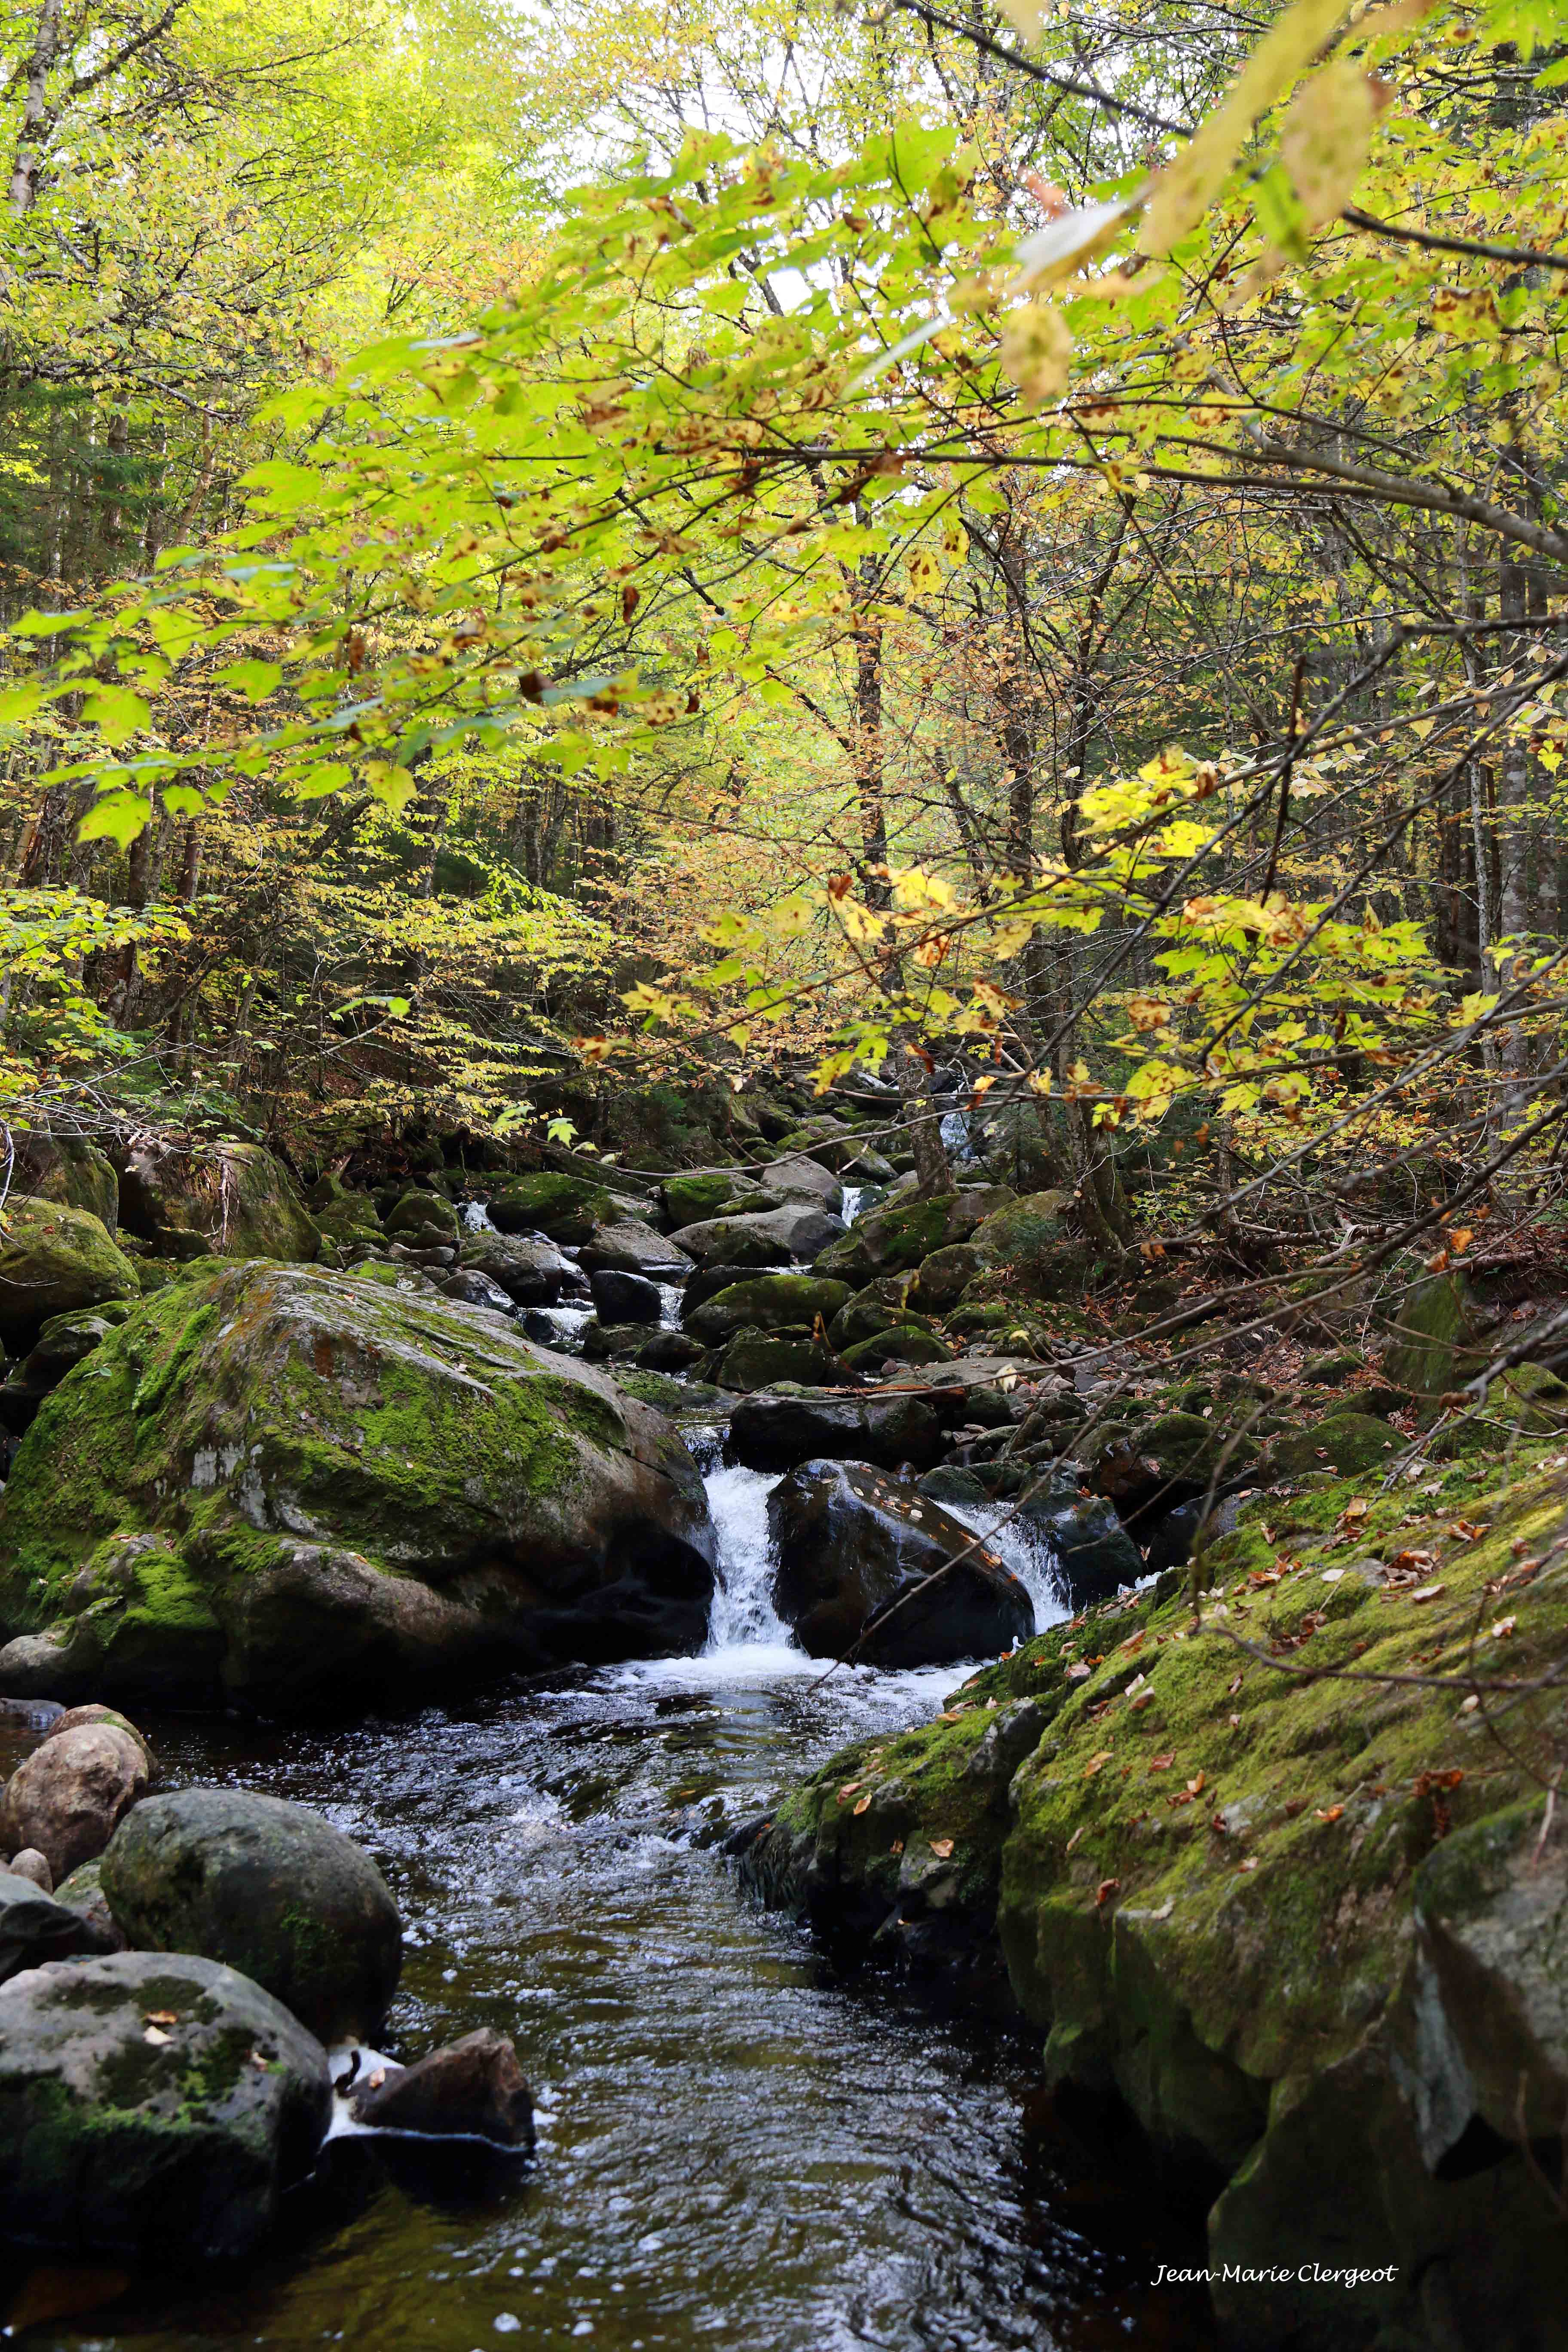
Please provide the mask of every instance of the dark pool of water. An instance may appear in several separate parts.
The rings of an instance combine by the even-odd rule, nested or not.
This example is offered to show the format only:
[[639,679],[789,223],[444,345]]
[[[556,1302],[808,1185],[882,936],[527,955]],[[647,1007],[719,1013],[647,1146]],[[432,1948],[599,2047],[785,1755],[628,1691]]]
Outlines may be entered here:
[[868,1727],[925,1718],[952,1675],[840,1677],[819,1692],[787,1655],[739,1650],[718,1659],[581,1675],[474,1705],[334,1733],[182,1720],[148,1724],[173,1778],[238,1783],[316,1805],[372,1852],[394,1886],[409,1928],[403,1984],[384,2046],[405,2058],[483,2024],[513,2036],[541,2102],[538,2158],[527,2168],[475,2166],[447,2151],[415,2160],[368,2140],[334,2143],[266,2260],[236,2278],[146,2283],[88,2316],[29,2329],[26,2344],[183,2352],[206,2347],[353,2345],[387,2352],[505,2352],[511,2343],[616,2352],[708,2347],[775,2352],[880,2347],[967,2352],[1126,2345],[1195,2352],[1209,2340],[1201,2309],[1147,2285],[1155,2263],[1193,2257],[1138,2183],[1089,2158],[1037,2097],[1030,2044],[940,2020],[887,1983],[838,1979],[798,1929],[750,1906],[702,1832],[759,1810],[792,1774]]

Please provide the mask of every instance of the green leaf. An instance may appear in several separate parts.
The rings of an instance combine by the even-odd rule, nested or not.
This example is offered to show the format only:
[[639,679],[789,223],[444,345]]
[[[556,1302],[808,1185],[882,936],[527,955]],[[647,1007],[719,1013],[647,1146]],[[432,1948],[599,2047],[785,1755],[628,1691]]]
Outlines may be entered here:
[[123,850],[144,831],[153,814],[152,800],[126,791],[112,792],[98,801],[81,820],[76,834],[79,842],[108,838]]

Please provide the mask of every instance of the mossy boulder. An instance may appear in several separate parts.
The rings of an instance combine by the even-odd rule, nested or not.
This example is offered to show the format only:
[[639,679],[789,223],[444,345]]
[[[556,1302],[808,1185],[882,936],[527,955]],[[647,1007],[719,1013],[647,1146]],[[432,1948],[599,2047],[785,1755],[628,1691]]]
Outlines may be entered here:
[[503,1290],[515,1305],[521,1307],[554,1307],[568,1293],[581,1292],[586,1286],[578,1265],[551,1242],[482,1232],[462,1244],[458,1260],[460,1269],[479,1272]]
[[539,1349],[496,1315],[322,1271],[251,1264],[192,1274],[142,1307],[49,1397],[20,1447],[0,1509],[0,1626],[13,1638],[0,1656],[0,1687],[69,1697],[225,1694],[269,1711],[346,1711],[424,1694],[436,1681],[695,1645],[703,1636],[712,1589],[713,1535],[697,1468],[672,1428],[600,1374]]
[[726,1286],[682,1318],[687,1328],[712,1347],[722,1344],[744,1328],[768,1332],[798,1326],[810,1332],[819,1317],[825,1326],[832,1322],[850,1297],[847,1285],[805,1274],[784,1273],[763,1275]]
[[0,1989],[0,2202],[9,2240],[62,2254],[178,2269],[194,2260],[235,2259],[251,2253],[274,2225],[281,2196],[310,2170],[331,2113],[331,2080],[322,2046],[272,1997],[235,1971],[202,1958],[124,1952],[29,1970]]
[[51,1897],[31,1880],[7,1871],[0,1852],[0,1986],[23,1972],[58,1961],[106,1951],[113,1948],[111,1939],[68,1902],[61,1899],[66,1889]]
[[955,1351],[945,1339],[914,1318],[905,1318],[881,1332],[840,1351],[844,1362],[850,1370],[860,1372],[872,1371],[888,1363],[924,1365],[950,1361]]
[[589,1240],[595,1225],[614,1213],[610,1194],[600,1182],[558,1171],[546,1171],[509,1179],[492,1192],[486,1205],[490,1223],[505,1235],[542,1233],[556,1243],[580,1244]]
[[[1210,2197],[1209,2260],[1268,2273],[1215,2284],[1225,2341],[1247,2347],[1551,2343],[1568,2292],[1568,2239],[1539,2181],[1556,2164],[1568,2098],[1568,2021],[1561,1953],[1568,1926],[1568,1834],[1544,1793],[1563,1754],[1558,1678],[1568,1657],[1568,1580],[1554,1563],[1567,1528],[1553,1438],[1522,1445],[1493,1490],[1450,1473],[1428,1518],[1358,1480],[1327,1480],[1293,1502],[1261,1496],[1205,1556],[1217,1585],[1194,1616],[1183,1571],[1053,1629],[969,1681],[926,1728],[845,1748],[786,1796],[743,1864],[754,1885],[813,1917],[847,1949],[915,1964],[963,1924],[973,1953],[994,1950],[1023,2015],[1045,2037],[1047,2082],[1130,2109],[1186,2191]],[[1035,1706],[1029,1751],[1004,1779],[982,1761],[994,1726],[1024,1702]],[[1466,1674],[1510,1685],[1504,1741],[1462,1700]],[[1436,2267],[1452,2327],[1434,2336],[1422,2284]],[[1320,2274],[1347,2262],[1376,2272],[1350,2311],[1344,2284]],[[1341,1533],[1352,1501],[1361,1509],[1352,1550]]]
[[52,1318],[140,1297],[141,1288],[135,1266],[111,1238],[100,1219],[89,1212],[26,1195],[13,1195],[4,1212],[4,1231],[0,1233],[0,1341],[13,1354],[26,1353],[37,1341],[43,1325]]
[[120,1216],[125,1230],[170,1255],[207,1255],[311,1263],[319,1254],[320,1235],[286,1167],[261,1146],[245,1141],[180,1144],[154,1138],[128,1150],[120,1169]]
[[354,1843],[311,1809],[234,1788],[195,1788],[145,1799],[120,1823],[102,1858],[101,1885],[113,1916],[133,1947],[148,1951],[195,1953],[224,1963],[260,1985],[325,2043],[374,2037],[384,2022],[401,1973],[402,1929],[395,1904],[379,1871]]
[[908,1291],[907,1305],[914,1311],[923,1315],[940,1315],[957,1306],[971,1281],[982,1271],[982,1259],[973,1244],[958,1244],[934,1251],[920,1263]]
[[906,1307],[909,1277],[896,1274],[880,1277],[847,1297],[832,1320],[829,1335],[837,1347],[845,1348],[873,1337],[904,1321],[920,1322]]
[[660,1199],[667,1224],[672,1229],[715,1219],[732,1202],[741,1202],[761,1190],[755,1179],[735,1169],[699,1170],[665,1178],[660,1187]]
[[841,1366],[834,1351],[815,1339],[808,1328],[799,1328],[793,1332],[767,1333],[756,1328],[743,1328],[733,1334],[721,1354],[710,1360],[711,1377],[721,1387],[746,1393],[788,1381],[809,1385],[829,1381],[840,1376]]
[[387,1237],[416,1244],[433,1243],[457,1244],[462,1228],[454,1204],[442,1194],[419,1188],[411,1188],[392,1206],[383,1223]]
[[678,1229],[671,1237],[681,1252],[704,1266],[732,1266],[738,1269],[809,1263],[845,1233],[841,1221],[813,1202],[795,1201],[767,1211],[722,1217]]
[[927,1198],[912,1194],[894,1199],[860,1218],[847,1233],[824,1249],[813,1270],[862,1286],[880,1275],[913,1269],[937,1251],[968,1240],[987,1213],[996,1208],[1005,1197],[996,1188],[973,1188]]
[[1107,1423],[1088,1479],[1093,1489],[1114,1502],[1124,1519],[1171,1507],[1203,1494],[1215,1480],[1237,1479],[1258,1456],[1259,1447],[1250,1435],[1228,1427],[1224,1419],[1180,1410],[1155,1413],[1154,1418],[1130,1425]]
[[1071,1197],[1060,1190],[1047,1190],[1015,1200],[986,1218],[976,1229],[972,1244],[984,1265],[994,1267],[1005,1265],[1026,1269],[1055,1248],[1068,1234],[1063,1219]]
[[735,1459],[747,1466],[766,1471],[786,1470],[811,1459],[848,1459],[892,1469],[907,1462],[922,1470],[938,1459],[945,1443],[942,1417],[930,1402],[910,1394],[845,1396],[803,1389],[782,1389],[747,1395],[733,1408],[728,1445]]
[[119,1178],[112,1161],[104,1151],[83,1138],[53,1136],[37,1130],[14,1133],[15,1161],[10,1177],[13,1191],[88,1212],[99,1218],[111,1236],[116,1231],[119,1209]]
[[1386,1469],[1403,1441],[1374,1415],[1345,1411],[1330,1415],[1310,1427],[1276,1435],[1269,1441],[1267,1467],[1275,1477],[1292,1477],[1327,1469],[1347,1476]]
[[1486,1357],[1474,1343],[1485,1319],[1483,1311],[1462,1269],[1421,1276],[1405,1289],[1391,1318],[1394,1337],[1383,1353],[1381,1368],[1386,1381],[1413,1393],[1420,1403],[1433,1408],[1443,1392],[1451,1391],[1482,1368]]

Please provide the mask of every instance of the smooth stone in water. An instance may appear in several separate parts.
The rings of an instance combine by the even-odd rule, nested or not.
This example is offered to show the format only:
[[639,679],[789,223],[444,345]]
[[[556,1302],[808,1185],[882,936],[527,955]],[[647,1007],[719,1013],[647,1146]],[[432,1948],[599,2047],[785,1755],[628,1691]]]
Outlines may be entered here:
[[589,1280],[595,1310],[602,1326],[658,1325],[662,1313],[662,1298],[657,1283],[640,1275],[612,1268],[594,1270]]
[[728,1451],[744,1466],[763,1471],[790,1470],[809,1460],[834,1458],[868,1462],[890,1470],[908,1461],[921,1469],[938,1462],[946,1444],[942,1418],[933,1406],[919,1397],[841,1397],[806,1390],[794,1391],[765,1390],[743,1397],[733,1408]]
[[401,1922],[380,1871],[354,1843],[313,1811],[268,1796],[210,1787],[152,1798],[138,1807],[116,1833],[102,1862],[102,1885],[113,1915],[133,1944],[149,1950],[196,1952],[239,1970],[280,2001],[324,2042],[374,2036],[393,1998],[401,1967]]
[[160,2264],[247,2255],[272,2228],[281,2192],[310,2170],[331,2115],[331,2084],[324,2049],[274,1998],[237,1972],[204,1958],[126,1952],[29,1968],[0,1989],[0,2206],[8,2237],[36,2246]]
[[114,1948],[94,1926],[69,1905],[56,1900],[37,1879],[16,1869],[16,1857],[10,1868],[0,1868],[0,1985],[21,1973],[57,1960],[101,1954]]
[[484,2028],[405,2068],[390,2071],[382,2085],[357,2090],[350,2103],[354,2120],[367,2126],[435,2136],[478,2137],[507,2149],[531,2150],[534,2141],[532,2095],[509,2038]]
[[12,1774],[0,1804],[0,1849],[37,1848],[45,1854],[56,1883],[104,1850],[118,1822],[149,1789],[148,1758],[138,1738],[110,1723],[85,1723],[69,1729],[57,1728]]

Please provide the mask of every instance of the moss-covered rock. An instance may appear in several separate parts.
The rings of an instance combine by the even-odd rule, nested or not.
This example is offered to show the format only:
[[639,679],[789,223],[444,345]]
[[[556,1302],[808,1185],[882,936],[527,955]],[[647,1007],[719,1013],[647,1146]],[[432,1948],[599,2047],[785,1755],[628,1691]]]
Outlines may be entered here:
[[592,1180],[550,1171],[509,1179],[492,1192],[486,1205],[492,1224],[503,1234],[524,1234],[539,1231],[554,1242],[579,1244],[589,1241],[595,1224],[611,1218],[614,1207],[605,1186]]
[[89,1212],[30,1196],[13,1196],[5,1208],[4,1232],[0,1232],[0,1340],[12,1354],[22,1354],[37,1343],[43,1324],[54,1317],[140,1297],[141,1286],[133,1263],[114,1244],[101,1221]]
[[696,1466],[671,1428],[599,1374],[539,1349],[497,1316],[342,1276],[253,1263],[191,1275],[142,1306],[50,1396],[20,1447],[0,1510],[0,1623],[14,1639],[0,1656],[0,1686],[71,1697],[214,1691],[265,1707],[340,1710],[394,1700],[437,1679],[690,1645],[703,1635],[712,1588],[712,1532]]
[[830,1243],[815,1263],[815,1272],[864,1285],[880,1275],[913,1269],[937,1251],[968,1240],[987,1213],[995,1211],[1005,1197],[997,1188],[981,1187],[927,1198],[912,1195],[897,1198],[860,1218],[841,1239]]
[[939,1249],[921,1261],[909,1287],[907,1302],[910,1308],[922,1315],[940,1315],[957,1306],[971,1281],[983,1270],[981,1256],[972,1244],[959,1244]]
[[843,1362],[853,1371],[872,1371],[886,1363],[929,1364],[951,1361],[956,1350],[940,1335],[913,1318],[908,1318],[870,1338],[841,1350]]
[[802,1274],[763,1275],[725,1286],[683,1317],[686,1327],[710,1346],[721,1345],[743,1328],[770,1332],[800,1326],[809,1332],[820,1317],[825,1326],[832,1322],[850,1297],[847,1285]]
[[119,1178],[112,1160],[100,1149],[83,1138],[51,1135],[37,1130],[14,1132],[15,1160],[11,1177],[12,1190],[89,1213],[99,1218],[111,1236],[116,1231],[119,1209]]
[[727,1216],[680,1228],[670,1237],[679,1249],[705,1267],[758,1268],[809,1262],[844,1233],[842,1223],[814,1203],[795,1201],[768,1211]]
[[79,2259],[86,2254],[180,2270],[194,2259],[233,2259],[250,2253],[274,2224],[281,2195],[310,2170],[331,2113],[331,2080],[322,2046],[268,1994],[233,1970],[200,1958],[123,1952],[29,1971],[0,1989],[0,2201],[9,2239]]
[[258,1144],[237,1141],[183,1145],[154,1138],[128,1150],[120,1171],[120,1214],[125,1230],[169,1255],[211,1255],[311,1263],[319,1253],[320,1234],[283,1163]]
[[325,2043],[374,2037],[384,2022],[401,1972],[402,1928],[395,1905],[378,1869],[353,1842],[313,1810],[266,1795],[228,1788],[195,1788],[145,1799],[121,1822],[103,1854],[100,1883],[113,1916],[133,1946],[144,1951],[196,1953],[226,1965],[262,1987]]
[[1442,1393],[1455,1390],[1481,1368],[1484,1358],[1473,1343],[1484,1319],[1482,1310],[1462,1269],[1421,1276],[1404,1291],[1391,1318],[1394,1336],[1382,1356],[1382,1370],[1388,1381],[1413,1393],[1424,1405],[1434,1406]]
[[839,1376],[841,1364],[833,1350],[815,1339],[808,1329],[801,1328],[792,1333],[769,1334],[754,1328],[742,1328],[732,1336],[720,1356],[710,1360],[712,1377],[721,1387],[746,1393],[788,1381],[809,1385],[825,1383]]
[[[1407,2345],[1551,2342],[1568,2280],[1560,2216],[1545,2227],[1538,2174],[1553,2165],[1568,2099],[1568,2022],[1560,1958],[1568,1922],[1568,1837],[1542,1792],[1562,1758],[1557,1677],[1568,1654],[1563,1478],[1545,1440],[1489,1494],[1451,1472],[1429,1518],[1412,1514],[1409,1498],[1330,1478],[1295,1500],[1261,1495],[1205,1555],[1217,1584],[1195,1616],[1179,1573],[1042,1635],[973,1679],[928,1729],[848,1748],[788,1796],[746,1864],[757,1884],[867,1948],[913,1957],[955,1912],[980,1943],[992,1906],[1010,1990],[1046,2042],[1047,2077],[1124,2102],[1188,2187],[1209,2183],[1211,2258],[1269,2270],[1267,2281],[1216,2286],[1227,2341],[1251,2347]],[[983,1807],[970,1790],[991,1725],[1023,1700],[1037,1706],[1029,1751]],[[1504,1745],[1462,1696],[1468,1673],[1512,1685]],[[1345,2288],[1317,2274],[1346,2261],[1384,2272],[1348,2317]],[[1430,2335],[1420,2283],[1441,2265],[1450,2335]],[[944,1913],[903,1876],[910,1855],[931,1874]]]
[[910,1312],[905,1302],[910,1281],[906,1276],[893,1275],[880,1277],[846,1297],[832,1320],[829,1335],[836,1347],[847,1348],[908,1321],[929,1329],[931,1325]]
[[1058,1190],[1047,1190],[1017,1199],[986,1218],[976,1229],[972,1244],[982,1264],[990,1267],[1009,1266],[1026,1272],[1038,1260],[1056,1249],[1068,1234],[1063,1216],[1069,1204],[1069,1195]]
[[756,1180],[735,1169],[700,1170],[666,1178],[660,1187],[660,1198],[668,1226],[673,1229],[718,1218],[731,1202],[742,1202],[761,1190]]
[[383,1223],[387,1237],[419,1245],[433,1243],[457,1244],[462,1229],[455,1205],[442,1194],[413,1187],[392,1206]]
[[1343,1475],[1385,1469],[1402,1442],[1397,1433],[1374,1415],[1346,1411],[1331,1414],[1310,1427],[1273,1436],[1268,1443],[1268,1467],[1278,1477],[1293,1477],[1326,1468]]

